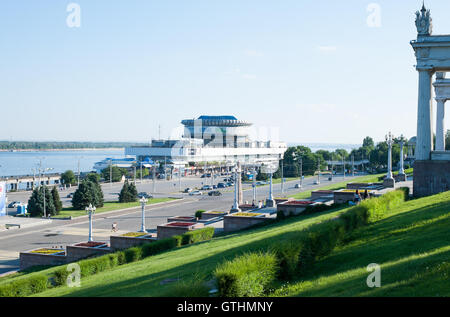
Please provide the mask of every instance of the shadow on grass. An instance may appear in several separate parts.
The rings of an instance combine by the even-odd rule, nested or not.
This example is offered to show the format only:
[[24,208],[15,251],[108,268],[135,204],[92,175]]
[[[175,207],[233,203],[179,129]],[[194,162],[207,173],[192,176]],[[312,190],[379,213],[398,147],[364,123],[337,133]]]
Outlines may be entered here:
[[[368,264],[377,263],[381,265],[383,276],[388,277],[387,281],[391,284],[390,288],[404,284],[415,275],[420,276],[423,269],[422,263],[434,262],[438,263],[450,259],[450,253],[447,251],[441,254],[431,254],[436,250],[442,249],[450,246],[450,236],[447,231],[450,226],[450,217],[444,217],[449,214],[450,202],[441,202],[427,207],[423,207],[384,219],[370,226],[359,229],[354,235],[356,239],[351,244],[340,248],[314,265],[312,269],[306,272],[301,279],[290,284],[298,283],[297,287],[301,289],[303,284],[304,291],[294,291],[288,295],[293,296],[319,296],[362,295],[357,292],[365,292],[363,296],[373,296],[390,295],[383,288],[368,293],[365,280],[369,274],[365,269]],[[356,274],[356,278],[345,278],[352,270],[361,270],[361,274]],[[411,261],[402,261],[406,258],[420,254],[424,256]],[[319,276],[329,280],[322,286],[317,285]],[[397,263],[387,268],[383,268],[383,263]],[[355,287],[358,291],[351,293]],[[426,290],[422,290],[426,295]]]

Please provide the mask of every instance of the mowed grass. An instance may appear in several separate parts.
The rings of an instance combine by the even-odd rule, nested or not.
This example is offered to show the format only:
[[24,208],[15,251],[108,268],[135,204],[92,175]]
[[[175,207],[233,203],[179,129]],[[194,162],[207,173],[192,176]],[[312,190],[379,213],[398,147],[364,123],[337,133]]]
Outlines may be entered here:
[[[349,243],[336,249],[332,254],[321,260],[309,271],[296,281],[279,285],[272,295],[277,296],[436,296],[450,296],[450,191],[439,195],[408,201],[386,218],[370,226],[362,228],[353,234]],[[381,266],[381,288],[369,288],[365,282],[370,273],[366,268],[370,263],[375,263]]]
[[321,186],[323,184],[327,181],[323,180],[322,180],[320,185],[315,189],[310,190],[301,192],[297,194],[290,195],[289,197],[292,197],[296,199],[305,199],[311,197],[311,193],[314,191],[319,190],[336,190],[341,189],[346,187],[347,183],[351,182],[366,183],[370,183],[381,182],[377,179],[380,177],[385,175],[385,173],[381,173],[383,174],[376,174],[363,176],[354,178],[349,181],[350,180],[345,180],[341,182],[335,183],[329,185]]
[[233,258],[248,251],[265,250],[270,244],[293,231],[304,229],[312,224],[332,218],[339,214],[343,209],[320,214],[303,216],[298,218],[293,218],[263,227],[215,238],[210,241],[180,248],[147,258],[138,262],[127,264],[99,274],[81,279],[81,288],[58,287],[36,295],[53,297],[62,296],[169,296],[176,283],[160,283],[168,279],[179,279],[183,282],[189,282],[199,278],[203,280],[208,280],[212,278],[212,273],[217,265],[227,259]]
[[[105,202],[103,207],[96,209],[95,213],[101,213],[118,210],[136,207],[140,207],[140,202],[121,203],[117,202]],[[65,218],[70,216],[73,218],[81,216],[86,215],[86,210],[74,210],[73,207],[66,207],[61,211],[59,215],[58,215],[53,218]],[[154,198],[148,200],[147,205],[170,201],[174,200],[174,198]]]

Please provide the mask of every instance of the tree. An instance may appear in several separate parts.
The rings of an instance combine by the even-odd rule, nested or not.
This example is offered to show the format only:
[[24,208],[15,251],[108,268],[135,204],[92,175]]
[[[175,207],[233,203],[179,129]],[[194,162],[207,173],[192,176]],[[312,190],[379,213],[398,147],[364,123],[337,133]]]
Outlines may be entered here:
[[74,194],[72,200],[72,204],[75,210],[83,210],[91,204],[96,207],[103,207],[104,201],[103,197],[103,193],[99,184],[93,182],[88,180],[84,180],[80,185]]
[[56,186],[54,186],[51,192],[52,197],[55,208],[58,213],[62,210],[62,203],[60,199],[59,193]]
[[102,170],[101,172],[102,176],[105,180],[106,181],[110,181],[110,174],[112,174],[112,181],[115,182],[119,182],[122,180],[122,176],[126,175],[128,171],[127,170],[126,168],[120,168],[116,166],[111,166],[113,167],[108,167]]
[[61,178],[62,182],[66,185],[73,185],[77,183],[77,181],[74,172],[71,170],[67,170],[67,171],[61,174]]
[[100,174],[94,173],[89,173],[86,177],[86,179],[90,181],[98,184],[100,181]]
[[32,217],[40,217],[44,216],[44,192],[45,194],[45,216],[52,215],[50,216],[57,215],[58,213],[53,202],[53,197],[49,189],[45,186],[41,186],[34,189],[32,194],[28,202],[28,211]]
[[364,147],[372,149],[376,146],[375,145],[373,139],[371,137],[367,136],[368,137],[364,138],[362,147]]
[[133,183],[129,184],[128,180],[127,182],[126,180],[119,195],[119,201],[120,203],[133,202],[137,201],[138,197],[137,196],[137,190],[134,184]]

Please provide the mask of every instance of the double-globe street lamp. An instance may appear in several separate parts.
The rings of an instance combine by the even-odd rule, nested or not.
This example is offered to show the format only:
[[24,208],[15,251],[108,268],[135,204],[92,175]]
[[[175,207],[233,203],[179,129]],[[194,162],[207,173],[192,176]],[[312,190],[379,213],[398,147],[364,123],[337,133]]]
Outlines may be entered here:
[[89,219],[89,237],[88,241],[91,242],[93,241],[92,236],[92,217],[95,212],[96,208],[95,206],[92,206],[92,204],[89,204],[89,206],[85,208],[86,212],[88,213]]
[[147,200],[143,195],[139,201],[141,204],[142,209],[141,218],[141,228],[140,232],[147,232],[145,226],[145,207],[148,200]]

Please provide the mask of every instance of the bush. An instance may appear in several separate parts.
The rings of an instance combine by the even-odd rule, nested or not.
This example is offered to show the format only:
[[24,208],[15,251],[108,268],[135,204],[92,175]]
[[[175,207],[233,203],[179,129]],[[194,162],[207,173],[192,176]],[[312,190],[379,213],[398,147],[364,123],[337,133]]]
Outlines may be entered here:
[[41,273],[37,275],[27,276],[13,281],[10,283],[6,283],[0,286],[0,297],[23,297],[38,293],[43,291],[47,289],[47,277]]
[[143,248],[141,247],[133,247],[124,251],[125,255],[126,263],[127,263],[135,262],[143,258]]
[[282,279],[288,280],[294,277],[298,265],[300,253],[302,246],[301,244],[291,240],[283,241],[274,244],[269,248],[277,257],[280,269],[279,268],[278,276]]
[[204,210],[197,210],[195,213],[195,217],[201,219],[202,215],[202,213],[207,212]]
[[195,243],[204,241],[211,240],[214,234],[214,228],[212,227],[206,227],[204,228],[195,230],[187,232],[186,233],[182,235],[182,245],[192,244]]
[[102,190],[99,184],[92,182],[88,180],[84,180],[75,192],[72,199],[72,204],[75,210],[83,210],[91,204],[97,208],[103,207],[104,203],[104,198]]
[[278,264],[275,254],[270,253],[249,253],[234,259],[233,261],[228,261],[218,266],[214,273],[217,283],[219,294],[222,297],[251,297],[262,296],[267,293],[268,288],[275,279],[278,271]]
[[178,243],[178,239],[173,237],[169,238],[168,238],[145,244],[141,246],[143,253],[143,257],[146,257],[154,255],[164,251],[172,249],[177,247]]
[[119,202],[121,203],[132,202],[136,202],[138,199],[138,195],[137,190],[134,184],[135,183],[128,184],[130,183],[126,180],[119,195]]

